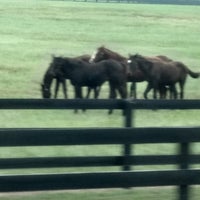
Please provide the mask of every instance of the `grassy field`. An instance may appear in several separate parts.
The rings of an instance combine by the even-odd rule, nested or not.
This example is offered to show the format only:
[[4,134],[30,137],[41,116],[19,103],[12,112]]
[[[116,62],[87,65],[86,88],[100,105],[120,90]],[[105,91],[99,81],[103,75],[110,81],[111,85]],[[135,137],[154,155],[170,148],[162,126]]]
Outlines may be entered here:
[[[200,30],[200,7],[192,6],[150,5],[91,3],[81,3],[62,1],[28,0],[2,0],[0,4],[0,53],[0,84],[1,98],[41,98],[40,85],[44,74],[51,60],[51,55],[78,56],[86,53],[91,55],[97,47],[103,45],[120,53],[125,56],[136,53],[148,56],[162,54],[183,62],[195,71],[200,71],[200,40],[199,36]],[[1,110],[0,123],[0,128],[14,127],[123,127],[123,118],[120,111],[115,111],[113,115],[109,116],[106,111],[89,111],[77,114],[70,110],[36,111],[32,110],[22,111]],[[0,200],[15,199],[81,199],[131,199],[153,199],[157,200],[164,199],[172,200],[176,199],[172,188],[156,189],[148,189],[120,190],[107,190],[79,192],[37,193],[33,195],[26,194],[16,195],[6,195],[0,196]],[[135,112],[134,125],[138,127],[151,126],[194,126],[199,125],[200,117],[200,111],[149,111],[143,110]],[[0,157],[48,156],[108,154],[117,155],[121,153],[121,148],[117,146],[105,147],[98,146],[93,148],[71,147],[67,148],[57,147],[53,149],[49,147],[39,148],[2,148]],[[176,147],[167,144],[159,145],[136,146],[133,151],[137,154],[154,153],[166,154],[176,151]],[[200,81],[188,77],[186,85],[186,99],[200,99],[199,91]],[[143,98],[142,93],[147,83],[139,83],[138,88],[138,98]],[[103,86],[101,98],[108,98],[107,85]],[[18,173],[20,170],[2,170],[1,173]],[[199,153],[200,147],[195,143],[192,148],[194,152]],[[53,172],[72,171],[75,169],[54,169]],[[28,173],[42,172],[47,170],[27,170]],[[69,87],[69,97],[73,98],[73,89]],[[194,200],[198,199],[199,195],[194,189]],[[58,98],[63,98],[61,91]]]

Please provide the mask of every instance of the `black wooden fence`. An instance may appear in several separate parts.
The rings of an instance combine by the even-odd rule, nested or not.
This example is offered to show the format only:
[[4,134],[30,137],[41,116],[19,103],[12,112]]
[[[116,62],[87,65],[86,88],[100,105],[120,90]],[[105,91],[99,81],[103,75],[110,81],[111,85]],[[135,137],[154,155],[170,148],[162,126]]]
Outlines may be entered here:
[[[8,128],[0,128],[0,147],[33,146],[77,145],[109,145],[116,144],[121,145],[124,149],[121,156],[111,156],[63,157],[44,157],[22,158],[0,158],[0,169],[35,168],[69,167],[116,166],[121,166],[123,170],[112,172],[92,172],[52,174],[14,175],[0,175],[0,192],[13,191],[33,191],[40,190],[75,189],[98,188],[108,188],[150,186],[179,186],[179,199],[184,200],[189,199],[188,190],[190,185],[200,185],[200,169],[194,169],[190,168],[190,164],[200,164],[200,155],[194,154],[189,150],[192,143],[200,142],[200,127],[168,127],[135,128],[131,127],[134,115],[133,114],[135,109],[200,109],[200,100],[171,100],[173,101],[137,100],[133,101],[129,100],[51,100],[29,99],[0,99],[0,109],[80,109],[84,108],[91,109],[118,109],[123,110],[125,121],[125,128],[68,128],[62,129],[58,128],[54,129],[38,128],[20,128],[16,129]],[[150,144],[169,143],[177,144],[179,150],[176,155],[131,155],[131,146],[135,144]],[[133,165],[169,165],[170,163],[179,167],[173,170],[149,171],[134,171],[129,168]]]

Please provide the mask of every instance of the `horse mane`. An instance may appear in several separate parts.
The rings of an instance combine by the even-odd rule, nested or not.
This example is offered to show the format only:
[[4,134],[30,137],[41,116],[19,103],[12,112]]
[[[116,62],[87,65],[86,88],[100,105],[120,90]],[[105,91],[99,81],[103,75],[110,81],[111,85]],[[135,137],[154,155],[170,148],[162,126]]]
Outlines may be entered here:
[[109,49],[104,46],[100,46],[98,49],[98,51],[102,51],[101,50],[109,52],[109,54],[111,54],[116,58],[114,59],[126,60],[127,58],[116,52]]

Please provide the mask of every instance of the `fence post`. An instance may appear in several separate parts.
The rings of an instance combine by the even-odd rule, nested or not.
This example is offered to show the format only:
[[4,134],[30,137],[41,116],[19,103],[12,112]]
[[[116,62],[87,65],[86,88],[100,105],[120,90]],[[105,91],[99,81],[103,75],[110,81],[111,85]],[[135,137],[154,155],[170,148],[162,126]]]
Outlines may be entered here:
[[[131,103],[129,101],[125,101],[124,116],[125,114],[125,127],[132,127],[132,117],[133,111],[132,113]],[[132,148],[131,144],[125,144],[124,147],[124,163],[123,170],[125,171],[129,171],[131,168],[129,161],[129,157],[131,154],[132,149],[131,146]]]
[[[187,143],[181,143],[180,146],[180,169],[187,170],[189,168],[189,164],[188,160],[189,156],[189,144]],[[179,199],[180,200],[188,200],[189,198],[189,186],[187,185],[180,185],[179,194],[180,194]]]

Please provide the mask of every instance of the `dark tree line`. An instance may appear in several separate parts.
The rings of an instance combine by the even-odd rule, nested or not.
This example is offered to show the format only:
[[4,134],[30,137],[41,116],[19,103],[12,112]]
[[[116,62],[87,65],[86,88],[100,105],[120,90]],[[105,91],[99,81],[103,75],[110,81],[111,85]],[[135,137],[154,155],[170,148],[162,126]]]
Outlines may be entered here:
[[200,0],[73,0],[76,1],[95,2],[120,2],[137,3],[154,4],[168,4],[185,5],[200,5]]
[[156,4],[154,3],[159,4],[173,4],[188,5],[200,5],[200,0],[134,0],[131,2],[138,3],[152,3]]

